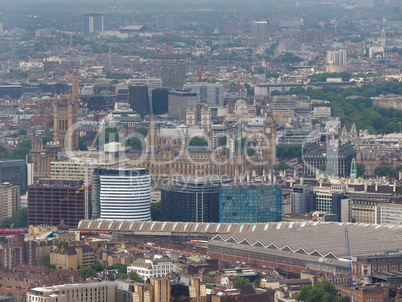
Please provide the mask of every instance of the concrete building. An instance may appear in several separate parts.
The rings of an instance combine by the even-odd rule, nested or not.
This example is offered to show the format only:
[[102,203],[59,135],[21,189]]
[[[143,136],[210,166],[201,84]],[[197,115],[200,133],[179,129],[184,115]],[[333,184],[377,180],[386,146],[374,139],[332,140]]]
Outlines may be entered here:
[[255,44],[262,44],[267,42],[267,37],[268,39],[267,33],[268,29],[268,25],[266,21],[253,21],[252,26],[252,35]]
[[200,106],[200,104],[204,104],[210,106],[223,106],[223,85],[219,84],[205,83],[195,83],[191,84],[185,84],[183,89],[188,89],[192,92],[197,93],[197,102]]
[[309,212],[313,210],[314,196],[314,187],[306,185],[296,185],[292,188],[292,192],[290,196],[291,200],[291,214],[297,214],[302,215]]
[[84,18],[84,34],[89,34],[93,32],[103,32],[104,30],[104,15],[100,13],[88,13],[90,14],[85,14]]
[[331,116],[331,109],[330,107],[322,106],[323,107],[319,106],[321,107],[315,107],[313,110],[313,119],[323,119],[330,118]]
[[150,92],[155,89],[161,88],[162,86],[162,80],[161,78],[151,77],[147,77],[143,78],[139,78],[131,79],[129,80],[130,86],[148,86],[148,91]]
[[[85,219],[85,209],[90,207],[85,207],[85,189],[83,180],[66,180],[44,179],[39,179],[38,183],[28,186],[28,225],[46,225],[57,226],[64,222],[69,228],[76,228],[80,220]],[[90,212],[87,217],[91,217]]]
[[188,177],[177,177],[172,179],[169,183],[168,187],[162,189],[161,196],[162,220],[169,221],[205,222],[219,222],[219,191],[223,184],[228,184],[232,182],[232,180],[227,178],[220,178],[204,176],[190,176]]
[[186,118],[187,106],[197,106],[197,94],[187,90],[181,90],[179,91],[170,91],[168,97],[168,112],[170,117],[175,119],[184,121]]
[[282,188],[269,187],[263,184],[261,185],[246,185],[224,186],[219,190],[219,222],[231,223],[236,222],[236,223],[275,222],[281,221],[282,205]]
[[163,79],[162,80],[162,87],[170,89],[182,89],[185,83],[186,79],[186,56],[181,54],[156,54],[151,57],[151,76]]
[[151,219],[150,206],[151,200],[150,175],[146,169],[122,170],[117,170],[95,169],[93,176],[93,190],[92,199],[93,217],[99,217],[102,219],[127,219],[147,221]]
[[346,65],[347,61],[347,51],[345,50],[334,50],[332,51],[328,51],[327,54],[326,61],[327,65]]
[[335,221],[344,222],[348,222],[350,219],[350,201],[349,197],[345,194],[335,189],[331,188],[332,189],[319,189],[315,190],[314,210],[316,211],[325,213],[332,216]]
[[16,212],[20,207],[20,186],[8,183],[0,184],[0,222],[8,218],[13,218]]
[[27,295],[27,301],[30,302],[42,301],[51,302],[72,302],[76,301],[91,302],[111,302],[115,301],[115,294],[116,290],[114,282],[108,281],[106,282],[85,283],[77,284],[73,284],[55,285],[51,287],[40,287],[32,288]]
[[131,264],[127,267],[127,271],[128,275],[131,271],[137,272],[145,281],[150,278],[165,278],[171,273],[176,272],[176,266],[174,262],[169,258],[164,258],[146,259],[140,258],[136,260]]

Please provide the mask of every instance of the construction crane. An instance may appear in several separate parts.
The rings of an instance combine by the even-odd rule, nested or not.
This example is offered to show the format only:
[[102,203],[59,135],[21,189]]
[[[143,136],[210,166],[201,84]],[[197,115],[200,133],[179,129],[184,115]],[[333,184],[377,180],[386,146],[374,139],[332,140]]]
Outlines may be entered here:
[[167,42],[167,46],[166,50],[167,54],[172,54],[172,53],[169,41],[168,36],[166,36]]
[[157,49],[156,38],[154,38],[154,44],[155,54],[157,54]]
[[204,63],[206,52],[204,52],[202,59],[201,65],[198,69],[197,67],[198,78],[199,76],[199,81],[201,84],[202,80],[202,75],[203,71]]
[[349,273],[350,290],[351,298],[351,302],[355,302],[354,295],[354,288],[352,271],[352,267],[350,251],[349,236],[347,228],[345,228],[345,241],[346,245],[347,257]]

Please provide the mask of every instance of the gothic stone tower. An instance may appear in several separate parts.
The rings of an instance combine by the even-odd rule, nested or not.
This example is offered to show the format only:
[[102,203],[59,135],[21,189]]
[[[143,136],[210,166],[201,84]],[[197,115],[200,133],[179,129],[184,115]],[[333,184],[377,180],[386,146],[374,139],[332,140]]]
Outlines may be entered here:
[[276,164],[276,124],[273,118],[273,114],[269,105],[265,110],[265,119],[263,125],[263,132],[264,136],[263,145],[263,159],[264,165],[261,167],[263,175],[272,175]]
[[78,129],[74,131],[69,142],[68,146],[65,145],[65,137],[68,129],[78,122],[79,96],[79,87],[78,85],[79,75],[77,70],[74,70],[72,76],[72,86],[71,95],[61,95],[59,96],[55,95],[54,104],[54,141],[60,143],[63,148],[67,148],[68,147],[72,150],[78,150]]

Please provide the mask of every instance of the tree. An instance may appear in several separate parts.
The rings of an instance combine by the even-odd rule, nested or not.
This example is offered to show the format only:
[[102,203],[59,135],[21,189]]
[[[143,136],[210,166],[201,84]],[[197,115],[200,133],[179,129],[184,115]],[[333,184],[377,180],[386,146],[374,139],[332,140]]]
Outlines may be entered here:
[[15,227],[24,228],[28,226],[28,222],[27,215],[28,209],[26,208],[22,208],[18,210],[17,210],[14,216],[14,221]]
[[118,129],[115,127],[110,127],[108,128],[107,128],[101,133],[100,138],[100,145],[105,144],[107,144],[111,142],[119,142],[120,138],[119,137]]
[[10,228],[13,223],[14,223],[14,219],[12,218],[6,218],[5,220],[4,218],[0,224],[0,228]]
[[118,277],[118,279],[123,280],[127,280],[128,278],[128,274],[123,273],[119,275],[121,276]]
[[277,166],[278,169],[282,170],[286,170],[290,168],[291,166],[283,162],[280,162]]
[[132,280],[136,282],[143,283],[144,283],[144,281],[142,277],[136,272],[135,271],[131,271],[129,274],[130,281],[131,280]]
[[116,263],[112,265],[107,268],[108,270],[112,270],[115,269],[119,270],[119,273],[122,274],[127,274],[127,265],[119,263]]
[[2,159],[6,159],[10,157],[10,154],[6,147],[2,144],[0,144],[0,160]]
[[83,137],[80,136],[78,140],[78,145],[79,143],[78,147],[80,151],[88,151],[88,148]]
[[365,173],[365,167],[363,163],[356,163],[357,176],[359,177],[364,175]]
[[26,155],[28,155],[30,150],[32,146],[32,142],[29,140],[24,140],[16,147],[12,150],[11,158],[14,159],[25,159],[26,157]]
[[27,130],[23,128],[19,130],[18,135],[18,136],[27,135]]
[[281,144],[277,146],[276,150],[277,158],[281,160],[291,159],[301,157],[302,153],[302,146],[300,145],[291,145]]
[[196,147],[201,147],[208,146],[208,142],[202,137],[195,136],[190,139],[189,146]]
[[160,221],[161,219],[161,202],[156,202],[158,203],[151,203],[151,220],[154,221]]
[[98,272],[103,270],[104,268],[103,264],[101,262],[97,262],[90,267],[92,268],[96,271]]
[[57,245],[58,248],[67,248],[68,246],[68,242],[62,241],[60,241]]
[[41,259],[38,264],[41,266],[48,267],[50,264],[50,254],[45,254],[47,255],[43,255],[41,258]]
[[254,155],[255,154],[255,150],[251,147],[250,141],[246,138],[242,138],[242,139],[236,141],[235,146],[235,150],[237,151],[240,149],[243,153],[246,148],[247,150],[247,155],[250,156]]
[[391,167],[392,166],[386,165],[384,166],[379,166],[375,167],[374,171],[374,175],[378,176],[382,176],[395,177],[396,175],[396,170]]
[[219,138],[219,145],[223,147],[226,147],[227,143],[227,136],[223,136]]
[[48,142],[52,142],[54,141],[52,136],[44,136],[42,139],[43,147],[45,148]]
[[148,129],[141,127],[137,128],[136,128],[135,132],[141,134],[144,138],[146,137],[148,133]]
[[320,302],[324,301],[331,302],[345,302],[350,300],[347,297],[346,299],[339,296],[336,287],[332,283],[327,280],[326,281],[319,282],[314,285],[314,287],[310,285],[303,286],[300,290],[299,294],[295,297],[297,301],[308,302]]
[[97,273],[93,268],[89,267],[84,267],[80,269],[79,272],[82,278],[83,279],[85,280],[89,278],[95,278],[97,277]]
[[241,278],[236,279],[233,284],[234,287],[237,288],[244,286],[247,286],[252,285],[251,281],[248,279],[243,277],[239,277]]

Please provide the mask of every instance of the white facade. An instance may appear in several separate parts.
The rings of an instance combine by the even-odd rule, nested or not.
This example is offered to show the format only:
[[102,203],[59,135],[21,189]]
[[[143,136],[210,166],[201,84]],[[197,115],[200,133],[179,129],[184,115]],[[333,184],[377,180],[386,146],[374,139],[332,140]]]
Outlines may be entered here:
[[347,54],[346,50],[337,50],[335,51],[328,51],[327,54],[327,64],[330,65],[345,65],[347,60]]
[[100,210],[100,219],[118,219],[139,220],[146,221],[151,219],[150,206],[151,199],[150,176],[147,170],[143,169],[138,169],[134,170],[108,170],[102,171],[99,176],[100,194],[99,192]]
[[138,259],[131,265],[127,267],[127,271],[128,275],[132,270],[136,272],[145,280],[149,278],[162,278],[166,277],[171,273],[175,272],[176,266],[173,261],[167,258],[163,258],[161,259]]
[[162,79],[160,78],[152,77],[148,77],[146,78],[130,79],[130,85],[135,86],[148,86],[148,92],[151,93],[153,89],[161,88],[162,86]]

